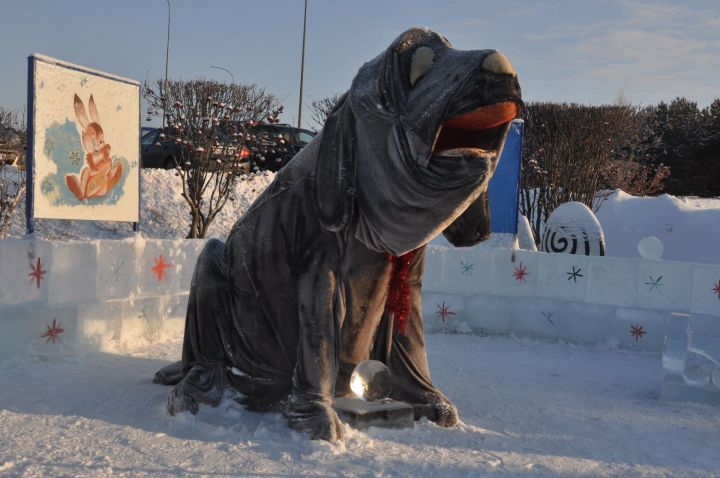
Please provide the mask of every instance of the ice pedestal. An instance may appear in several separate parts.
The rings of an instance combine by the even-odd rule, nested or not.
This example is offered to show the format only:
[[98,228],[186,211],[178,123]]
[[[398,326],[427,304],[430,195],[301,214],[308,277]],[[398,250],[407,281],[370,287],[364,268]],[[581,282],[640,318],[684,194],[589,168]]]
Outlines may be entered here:
[[404,402],[387,399],[372,401],[368,401],[351,396],[344,396],[334,398],[333,407],[341,420],[358,429],[366,429],[372,426],[388,428],[412,428],[414,424],[414,414],[412,406]]
[[690,316],[689,314],[673,313],[670,319],[667,330],[662,364],[666,374],[661,391],[662,398],[669,400],[686,400],[720,404],[720,321],[715,317]]

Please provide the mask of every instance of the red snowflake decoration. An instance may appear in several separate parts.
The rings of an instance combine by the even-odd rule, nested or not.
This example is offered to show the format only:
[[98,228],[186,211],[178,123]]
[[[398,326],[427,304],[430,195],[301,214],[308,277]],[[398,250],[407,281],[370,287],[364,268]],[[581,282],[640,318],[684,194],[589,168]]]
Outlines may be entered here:
[[522,263],[519,263],[518,267],[514,271],[513,275],[517,281],[524,281],[526,276],[529,275],[525,267],[523,267]]
[[165,277],[165,269],[168,268],[174,267],[174,265],[169,263],[164,262],[162,253],[158,258],[154,258],[155,263],[152,270],[156,277],[159,283],[163,281]]
[[715,284],[715,285],[713,289],[712,289],[715,294],[717,294],[719,300],[720,298],[720,281],[719,279],[717,284]]
[[642,325],[632,325],[630,329],[630,333],[635,339],[637,341],[645,335],[647,334]]
[[456,314],[456,313],[450,310],[450,306],[446,304],[444,300],[441,304],[436,304],[438,308],[438,309],[436,313],[444,324],[445,320],[451,318],[449,317]]
[[42,269],[41,258],[38,256],[36,265],[30,265],[32,270],[28,275],[31,283],[34,278],[37,288],[40,288],[41,281],[44,277],[43,276],[48,272]]
[[51,343],[55,344],[56,340],[60,340],[59,335],[64,332],[64,328],[60,327],[55,318],[54,317],[52,325],[46,324],[47,330],[40,338],[46,338],[46,343],[53,342]]

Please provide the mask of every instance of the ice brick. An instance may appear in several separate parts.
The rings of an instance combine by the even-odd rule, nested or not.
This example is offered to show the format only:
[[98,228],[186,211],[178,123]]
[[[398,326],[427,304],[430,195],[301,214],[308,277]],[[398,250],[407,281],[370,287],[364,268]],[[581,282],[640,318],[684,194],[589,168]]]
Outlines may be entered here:
[[57,242],[52,244],[52,266],[48,273],[48,304],[63,304],[85,302],[92,302],[96,296],[97,270],[99,266],[97,242]]
[[512,310],[512,333],[521,336],[527,336],[550,339],[554,339],[559,337],[557,314],[562,310],[566,303],[549,299],[525,298],[523,299],[515,299]]
[[653,351],[657,352],[662,351],[669,319],[669,314],[664,311],[651,310],[631,308],[618,308],[615,317],[615,322],[613,329],[612,336],[618,339],[618,343],[621,347],[634,350]]
[[599,304],[609,304],[619,306],[633,306],[636,300],[637,290],[637,280],[639,260],[601,257],[587,257],[586,259],[589,263],[589,269],[588,288],[586,296],[588,302]]
[[472,331],[483,334],[507,334],[511,333],[513,325],[513,303],[518,299],[503,296],[499,296],[484,294],[474,296],[468,301],[466,311],[467,323]]
[[471,295],[482,293],[493,293],[493,258],[496,254],[505,252],[508,250],[501,250],[483,247],[473,247],[471,248],[450,248],[446,256],[446,268],[445,275],[447,284],[443,292],[447,292]]
[[423,294],[422,301],[422,308],[424,324],[424,329],[429,332],[457,331],[460,324],[466,323],[465,309],[466,301],[465,297],[460,295],[448,294]]
[[537,295],[542,297],[580,302],[585,300],[589,276],[589,261],[587,256],[558,253],[544,253],[538,255],[539,271],[539,282],[537,290]]
[[137,253],[142,253],[142,245],[137,243],[133,239],[120,241],[112,240],[99,241],[98,245],[97,293],[98,299],[125,299],[137,291],[140,269]]
[[177,256],[176,250],[173,246],[174,241],[152,240],[145,241],[144,249],[140,257],[140,266],[139,295],[145,297],[151,297],[180,292],[180,287],[179,274],[173,258]]
[[163,325],[164,314],[167,302],[167,297],[162,296],[153,298],[144,298],[123,302],[123,307],[120,331],[120,340],[123,342],[133,342],[139,340],[153,341],[159,338]]
[[535,296],[537,292],[539,272],[539,257],[542,253],[521,250],[501,249],[493,250],[493,259],[492,292],[496,295],[519,297]]
[[15,239],[2,239],[0,243],[0,307],[16,304],[25,304],[37,301],[47,301],[47,296],[49,274],[53,266],[52,248],[50,242],[37,240]]
[[681,376],[683,372],[687,354],[687,346],[690,318],[690,314],[680,313],[671,313],[669,319],[666,331],[662,362],[663,369],[668,374]]
[[638,285],[636,306],[644,308],[671,311],[689,310],[691,301],[693,268],[692,264],[679,262],[644,260],[640,260],[638,266]]
[[564,302],[561,308],[553,315],[558,331],[558,337],[564,340],[581,344],[590,344],[605,343],[613,335],[615,312],[615,307],[606,305],[570,302]]
[[32,305],[32,306],[9,309],[0,323],[3,330],[0,341],[0,357],[5,358],[15,355],[27,354],[36,355],[55,355],[72,353],[75,349],[77,330],[77,318],[78,312],[76,306],[49,307],[42,305]]
[[192,239],[188,240],[178,241],[177,246],[171,250],[170,259],[176,264],[176,271],[179,275],[178,290],[184,292],[190,291],[190,286],[198,257],[205,245],[207,241],[202,239]]
[[693,273],[693,286],[691,307],[690,309],[692,313],[706,314],[720,316],[720,267],[716,266],[702,265],[695,265]]
[[446,256],[448,248],[443,246],[430,245],[426,248],[424,268],[422,279],[423,291],[434,292],[444,292],[447,288],[447,282],[445,278]]
[[89,348],[98,347],[105,343],[112,340],[116,340],[120,338],[123,314],[123,301],[117,300],[98,302],[80,305],[78,312],[78,344],[83,347]]
[[341,420],[358,429],[366,429],[372,426],[387,428],[412,428],[414,424],[414,416],[413,407],[407,403],[389,399],[374,401],[367,401],[351,396],[335,397],[333,407]]

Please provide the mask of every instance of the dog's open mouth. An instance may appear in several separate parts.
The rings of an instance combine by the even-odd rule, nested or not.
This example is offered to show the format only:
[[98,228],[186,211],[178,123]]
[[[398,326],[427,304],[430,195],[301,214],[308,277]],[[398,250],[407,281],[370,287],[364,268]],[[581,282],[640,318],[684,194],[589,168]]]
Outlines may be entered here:
[[469,112],[451,118],[442,125],[436,139],[433,151],[433,157],[454,157],[495,159],[508,122],[518,115],[518,107],[516,103],[507,101],[481,107]]

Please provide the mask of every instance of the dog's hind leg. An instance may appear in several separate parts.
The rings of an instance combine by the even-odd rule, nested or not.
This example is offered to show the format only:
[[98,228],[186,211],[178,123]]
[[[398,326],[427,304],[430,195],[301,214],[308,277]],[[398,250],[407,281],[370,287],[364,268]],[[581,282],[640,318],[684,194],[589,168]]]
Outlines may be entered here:
[[168,410],[171,415],[186,409],[194,413],[198,411],[198,403],[219,404],[227,382],[225,368],[227,352],[224,347],[229,329],[232,329],[230,307],[229,281],[225,256],[225,244],[217,240],[209,240],[198,259],[192,281],[185,326],[182,360],[180,364],[172,364],[160,370],[155,377],[156,382],[175,385],[168,400]]

